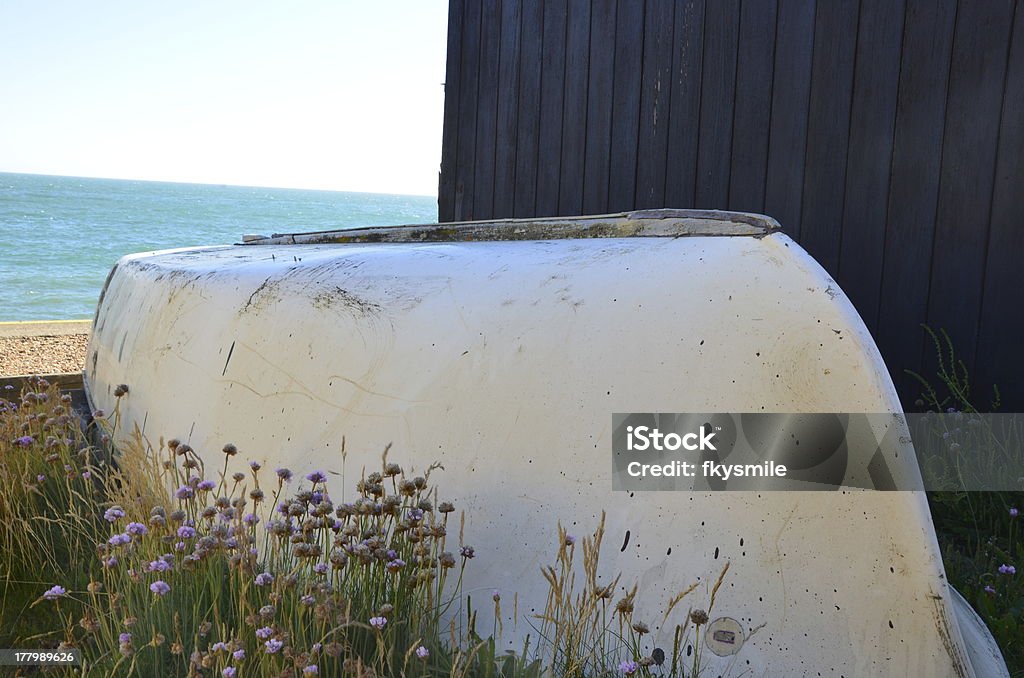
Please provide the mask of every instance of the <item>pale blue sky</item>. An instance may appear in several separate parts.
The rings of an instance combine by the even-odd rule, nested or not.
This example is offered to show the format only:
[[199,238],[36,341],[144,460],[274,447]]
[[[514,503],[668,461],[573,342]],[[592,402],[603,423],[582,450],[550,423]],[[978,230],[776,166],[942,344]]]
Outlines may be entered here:
[[351,0],[243,1],[45,0],[0,0],[0,171],[434,195],[440,159],[447,16],[447,0],[406,0],[381,3]]

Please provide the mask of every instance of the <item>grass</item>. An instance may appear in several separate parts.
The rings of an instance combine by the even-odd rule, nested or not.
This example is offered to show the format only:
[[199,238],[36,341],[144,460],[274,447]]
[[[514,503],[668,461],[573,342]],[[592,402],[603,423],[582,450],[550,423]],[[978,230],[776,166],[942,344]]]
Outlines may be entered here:
[[[645,621],[634,616],[637,585],[627,589],[620,587],[620,576],[605,582],[599,576],[599,565],[604,529],[604,514],[595,532],[584,539],[580,545],[582,572],[576,566],[576,540],[559,525],[559,548],[555,564],[544,568],[542,573],[548,584],[548,597],[544,613],[540,617],[539,636],[542,640],[542,654],[550,663],[553,675],[569,678],[636,673],[640,676],[698,676],[701,672],[703,655],[701,648],[702,626],[707,623],[718,591],[730,567],[728,563],[724,566],[711,590],[707,610],[690,608],[668,628],[673,628],[673,645],[667,652],[646,642],[651,627]],[[696,582],[673,597],[667,605],[660,623],[665,626],[675,610],[697,587]],[[624,590],[616,601],[616,590]]]
[[[991,631],[1013,676],[1024,677],[1024,526],[1024,492],[977,492],[950,491],[927,493],[948,580],[972,605]],[[989,403],[983,407],[977,406],[969,373],[963,361],[957,358],[952,341],[946,332],[923,327],[933,342],[937,360],[936,373],[932,379],[910,371],[922,386],[922,394],[916,406],[931,412],[963,413],[968,415],[998,410],[1001,404],[998,388],[994,387]],[[971,463],[978,461],[987,463],[987,445],[977,447],[965,445],[963,452]]]
[[[682,609],[682,601],[694,595],[696,584],[674,597],[661,624],[675,630],[672,648],[652,647],[648,627],[633,611],[637,588],[599,576],[604,520],[578,542],[559,526],[554,562],[541,573],[549,586],[545,610],[529,621],[534,631],[518,653],[499,652],[500,622],[481,634],[471,599],[462,600],[461,581],[475,556],[453,502],[443,499],[434,483],[437,465],[409,474],[384,451],[379,470],[361,476],[352,502],[334,502],[324,473],[314,472],[298,479],[287,469],[264,469],[252,462],[245,472],[228,473],[228,461],[240,453],[231,443],[223,446],[223,464],[211,469],[191,446],[173,439],[150,448],[136,431],[118,453],[108,447],[118,427],[119,408],[89,424],[96,446],[88,444],[68,398],[42,380],[0,402],[0,560],[4,586],[0,609],[0,647],[75,648],[83,655],[77,675],[220,675],[467,676],[581,678],[611,675],[694,677],[703,671],[702,631],[729,566],[722,570],[705,609]],[[499,593],[486,603],[501,620]]]

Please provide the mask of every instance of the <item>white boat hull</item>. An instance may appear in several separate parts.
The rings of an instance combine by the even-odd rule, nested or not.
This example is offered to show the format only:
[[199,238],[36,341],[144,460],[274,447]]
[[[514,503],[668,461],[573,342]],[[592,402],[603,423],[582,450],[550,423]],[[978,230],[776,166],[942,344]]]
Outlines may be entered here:
[[[726,560],[732,566],[714,612],[740,621],[745,631],[764,624],[735,657],[716,660],[751,675],[958,676],[1006,675],[998,654],[969,652],[959,626],[924,496],[915,492],[611,492],[611,413],[621,412],[895,412],[901,409],[888,372],[863,322],[837,285],[797,244],[778,231],[751,231],[727,214],[709,218],[721,226],[676,226],[685,237],[658,237],[653,227],[629,237],[543,239],[558,230],[521,224],[520,241],[467,241],[450,225],[397,238],[414,242],[254,245],[190,249],[124,257],[110,278],[97,313],[85,375],[93,406],[112,410],[114,386],[127,382],[131,390],[119,406],[125,431],[137,423],[149,439],[180,437],[210,459],[230,440],[243,452],[233,462],[336,472],[333,488],[351,487],[363,468],[375,469],[386,444],[404,467],[444,464],[435,481],[466,515],[466,539],[479,554],[467,570],[466,592],[479,599],[497,588],[508,601],[517,593],[520,620],[505,619],[505,638],[514,648],[531,628],[523,619],[544,607],[545,583],[538,570],[553,559],[558,521],[582,537],[608,512],[603,573],[641,584],[636,616],[650,624],[660,645],[669,647],[671,630],[658,627],[667,600],[694,580],[714,580]],[[349,458],[343,467],[339,447],[344,435]]]

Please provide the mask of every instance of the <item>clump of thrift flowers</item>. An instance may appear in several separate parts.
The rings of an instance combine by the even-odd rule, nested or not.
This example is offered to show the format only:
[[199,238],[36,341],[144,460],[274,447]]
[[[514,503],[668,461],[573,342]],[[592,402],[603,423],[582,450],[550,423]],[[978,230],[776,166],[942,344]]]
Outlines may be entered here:
[[[154,488],[168,488],[168,504],[140,506],[130,495],[121,495],[98,512],[107,530],[96,547],[106,596],[96,597],[96,618],[137,619],[110,636],[114,651],[105,655],[141,673],[178,661],[221,675],[357,675],[357,666],[372,667],[378,675],[398,675],[410,657],[427,671],[434,658],[421,640],[441,643],[440,611],[450,603],[448,572],[462,576],[455,557],[447,550],[449,515],[454,512],[454,501],[439,502],[429,480],[432,469],[407,479],[400,465],[384,461],[379,472],[369,472],[358,480],[356,494],[343,503],[335,501],[325,470],[297,474],[284,467],[270,471],[269,487],[263,486],[263,465],[241,461],[235,447],[224,446],[224,467],[215,478],[203,477],[202,453],[179,441],[169,441],[162,461],[148,465],[158,476]],[[473,547],[457,542],[463,565],[475,555]],[[245,473],[233,472],[233,463],[240,463]],[[148,596],[126,595],[141,588]],[[380,642],[396,649],[382,653]],[[100,634],[106,627],[88,623]]]

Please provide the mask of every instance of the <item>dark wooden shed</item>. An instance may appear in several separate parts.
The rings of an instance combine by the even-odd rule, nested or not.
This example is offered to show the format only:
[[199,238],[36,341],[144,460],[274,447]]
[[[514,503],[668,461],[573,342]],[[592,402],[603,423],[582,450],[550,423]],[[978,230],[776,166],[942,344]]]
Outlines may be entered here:
[[934,353],[920,325],[947,329],[973,376],[980,406],[986,404],[993,381],[1002,388],[1005,411],[1024,408],[1024,22],[1023,0],[451,0],[439,212],[441,221],[603,213],[648,207],[709,208],[761,212],[775,217],[841,284],[874,334],[908,409],[919,392],[903,369],[928,370]]

